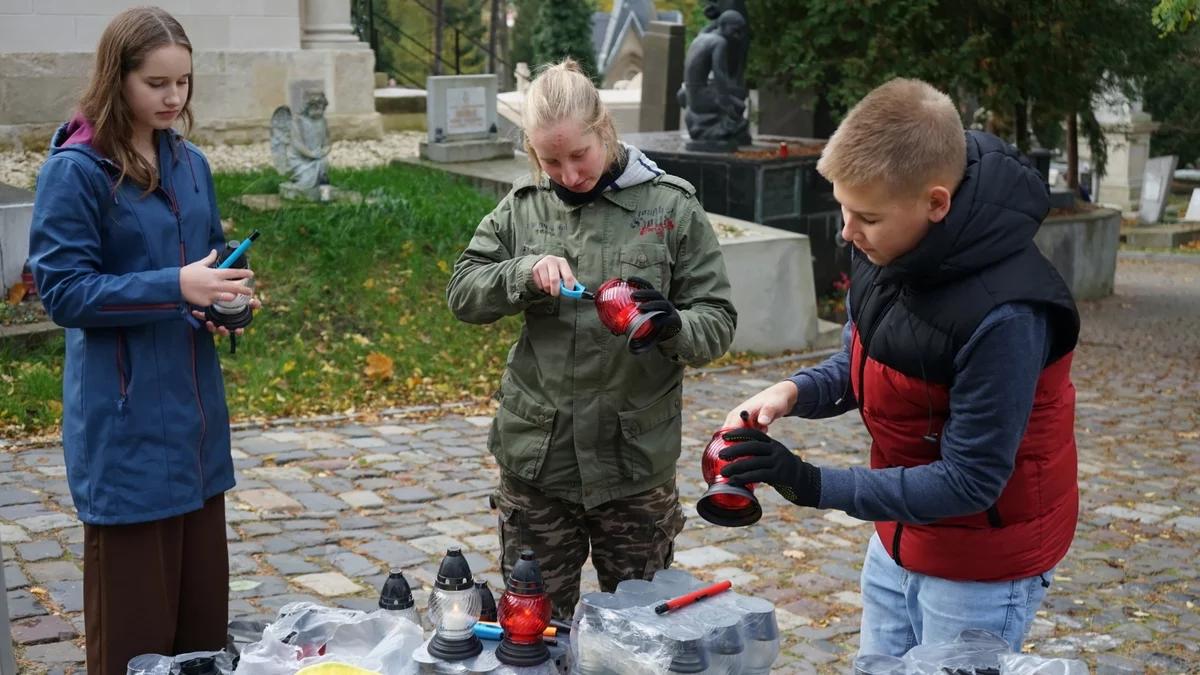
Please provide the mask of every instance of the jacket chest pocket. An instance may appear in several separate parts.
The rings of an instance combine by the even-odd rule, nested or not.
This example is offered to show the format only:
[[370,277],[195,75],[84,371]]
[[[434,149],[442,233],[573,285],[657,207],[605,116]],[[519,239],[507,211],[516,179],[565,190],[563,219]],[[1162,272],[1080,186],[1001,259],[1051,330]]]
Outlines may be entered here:
[[643,243],[623,246],[619,252],[619,274],[622,279],[637,277],[648,281],[664,294],[669,296],[669,284],[670,280],[666,247],[660,244],[649,244]]

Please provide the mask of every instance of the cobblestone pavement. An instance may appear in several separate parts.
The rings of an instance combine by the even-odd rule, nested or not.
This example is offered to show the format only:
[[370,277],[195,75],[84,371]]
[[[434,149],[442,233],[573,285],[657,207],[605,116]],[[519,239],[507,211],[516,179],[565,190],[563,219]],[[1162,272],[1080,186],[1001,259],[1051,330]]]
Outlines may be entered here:
[[[1077,538],[1033,627],[1029,646],[1039,654],[1080,656],[1099,672],[1200,672],[1200,598],[1195,539],[1200,533],[1200,492],[1194,477],[1200,470],[1200,265],[1197,261],[1121,259],[1115,297],[1083,305],[1084,329],[1076,361],[1082,509]],[[416,585],[421,606],[446,546],[464,545],[472,567],[498,589],[496,522],[485,499],[496,478],[495,464],[485,450],[488,418],[452,414],[439,419],[393,419],[377,424],[306,425],[234,431],[239,484],[228,499],[232,616],[270,617],[286,602],[303,599],[360,608],[372,607],[389,564],[401,566]],[[704,525],[692,507],[702,491],[698,453],[729,408],[793,367],[776,365],[692,375],[686,383],[685,452],[680,464],[680,483],[690,522],[677,542],[676,564],[707,578],[732,578],[736,588],[775,600],[786,638],[777,673],[845,672],[856,648],[859,611],[857,580],[870,527],[841,513],[794,508],[769,489],[760,489],[766,516],[754,528],[724,529]],[[23,672],[81,672],[81,530],[69,503],[60,447],[15,447],[0,452],[0,526],[10,609]],[[786,420],[774,432],[816,464],[863,464],[867,439],[855,414],[818,422]],[[588,570],[586,585],[595,588],[594,573]]]

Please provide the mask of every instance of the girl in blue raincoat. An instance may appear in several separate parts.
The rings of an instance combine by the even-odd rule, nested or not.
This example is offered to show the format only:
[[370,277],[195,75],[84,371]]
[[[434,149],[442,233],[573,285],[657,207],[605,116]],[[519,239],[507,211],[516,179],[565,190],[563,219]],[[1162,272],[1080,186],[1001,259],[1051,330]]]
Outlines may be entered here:
[[84,609],[88,673],[106,675],[124,673],[128,659],[142,653],[170,654],[223,648],[226,640],[229,583],[223,494],[234,485],[228,413],[213,332],[229,332],[204,321],[203,307],[251,293],[240,281],[252,275],[248,269],[217,269],[212,266],[224,242],[210,169],[205,156],[173,128],[177,121],[190,128],[193,90],[191,45],[179,22],[160,8],[134,8],[116,15],[99,40],[94,70],[76,116],[54,134],[49,158],[38,175],[29,260],[44,304],[53,321],[67,329],[63,395],[63,443],[70,491],[84,530]]

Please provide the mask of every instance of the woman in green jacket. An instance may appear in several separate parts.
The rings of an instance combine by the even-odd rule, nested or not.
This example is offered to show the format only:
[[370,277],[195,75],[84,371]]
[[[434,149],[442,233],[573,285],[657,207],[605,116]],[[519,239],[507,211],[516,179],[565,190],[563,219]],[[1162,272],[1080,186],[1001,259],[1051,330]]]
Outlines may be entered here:
[[[621,579],[648,578],[671,563],[674,539],[684,524],[674,477],[681,441],[681,386],[684,365],[700,366],[726,352],[737,322],[718,239],[688,182],[666,174],[635,148],[621,142],[592,82],[569,60],[546,69],[528,89],[522,119],[532,170],[481,223],[456,264],[447,291],[450,308],[461,321],[483,324],[520,312],[525,317],[522,333],[510,352],[498,395],[500,405],[489,436],[489,447],[501,467],[501,481],[493,499],[500,516],[503,573],[508,576],[521,548],[532,548],[539,559],[557,618],[570,619],[579,596],[580,572],[590,549],[602,590],[611,591]],[[593,303],[560,296],[560,284],[573,289],[577,281],[592,289],[611,277],[646,279],[654,288],[636,294],[642,308],[663,311],[655,320],[661,338],[653,348],[637,355],[600,323]]]

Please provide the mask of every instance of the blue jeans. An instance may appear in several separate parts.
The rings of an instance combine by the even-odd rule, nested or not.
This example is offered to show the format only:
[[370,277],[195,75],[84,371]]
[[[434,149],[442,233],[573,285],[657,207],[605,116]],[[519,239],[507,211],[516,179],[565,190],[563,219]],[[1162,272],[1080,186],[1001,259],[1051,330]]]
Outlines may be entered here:
[[1036,576],[1011,581],[993,582],[954,581],[912,572],[897,566],[875,534],[869,542],[861,576],[861,588],[863,604],[859,654],[882,654],[900,657],[917,644],[952,641],[963,629],[974,628],[988,630],[1002,637],[1014,651],[1019,651],[1052,578],[1053,569]]

